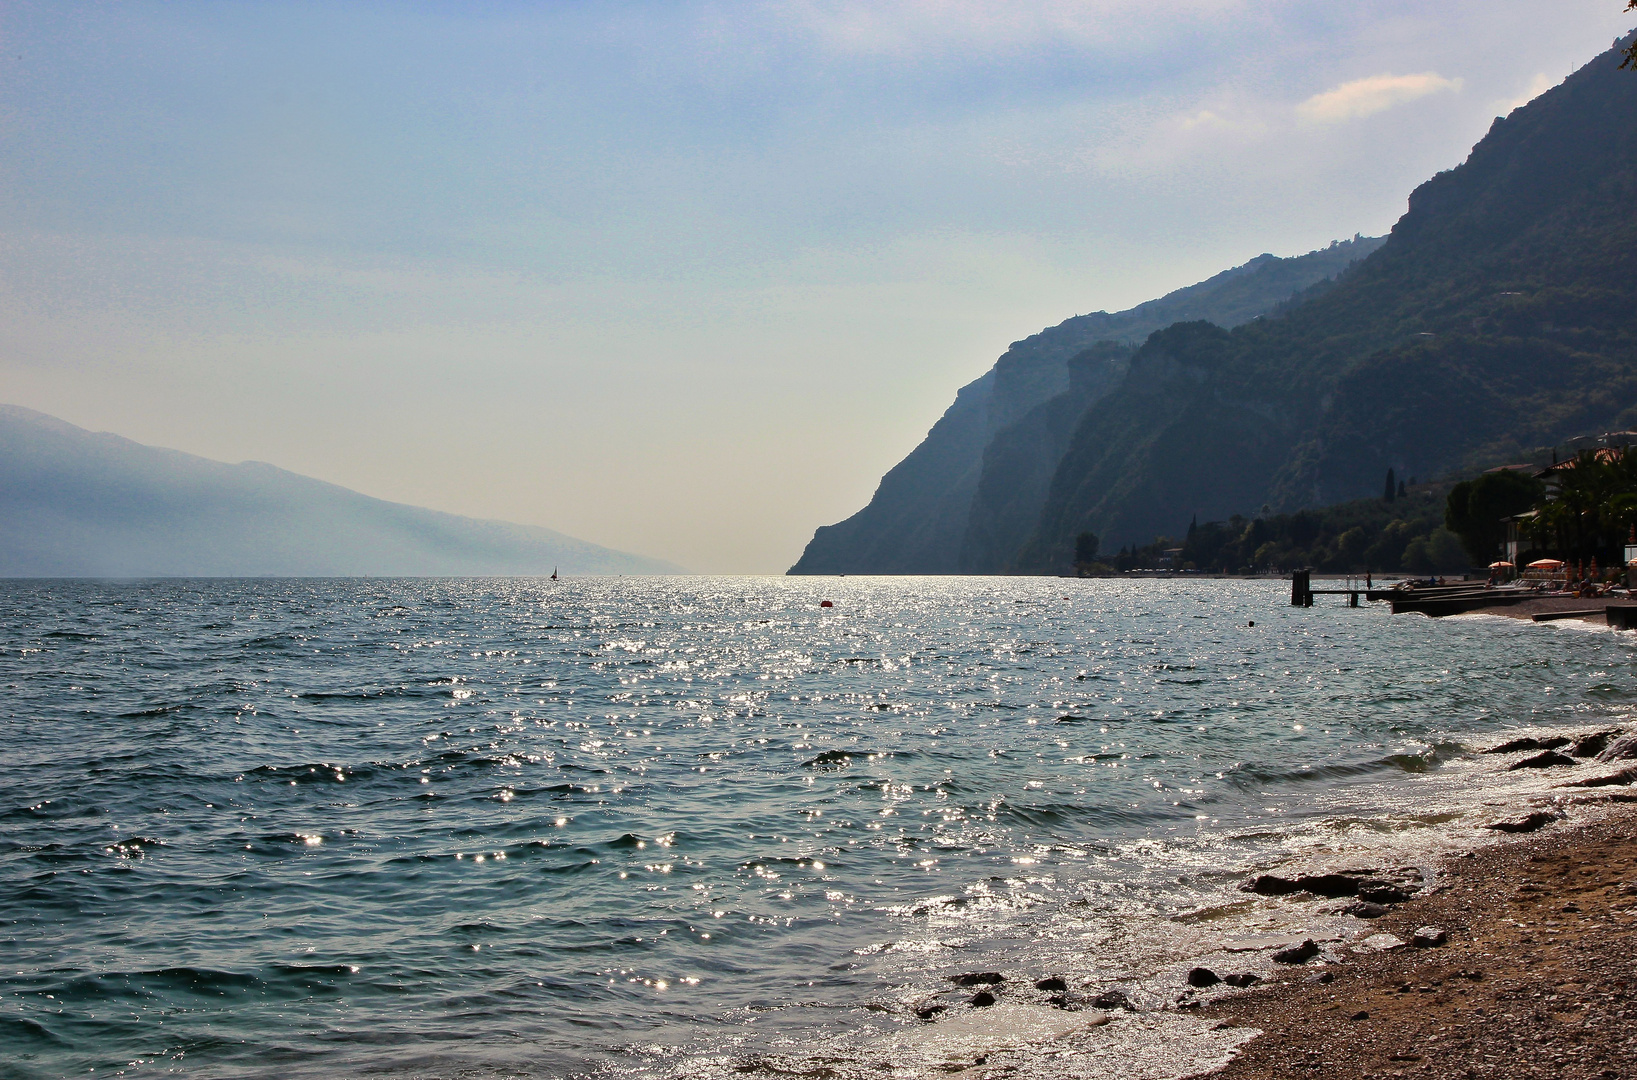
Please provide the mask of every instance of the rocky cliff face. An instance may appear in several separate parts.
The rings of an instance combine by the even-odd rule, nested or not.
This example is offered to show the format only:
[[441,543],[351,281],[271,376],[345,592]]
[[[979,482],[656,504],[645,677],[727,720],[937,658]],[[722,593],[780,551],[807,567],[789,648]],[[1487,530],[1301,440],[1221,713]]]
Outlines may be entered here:
[[1637,418],[1637,77],[1620,70],[1613,50],[1494,126],[1463,165],[1421,185],[1384,246],[1330,288],[1284,314],[1224,332],[1178,326],[1151,337],[1135,354],[1125,381],[1085,410],[1057,467],[1032,534],[1014,559],[1015,569],[1048,573],[1068,567],[1075,533],[1091,528],[1110,546],[1182,533],[1190,519],[1330,503],[1377,493],[1387,468],[1423,478],[1488,465],[1583,432],[1629,427]]
[[920,573],[997,572],[1004,569],[1034,529],[1056,464],[1085,408],[1120,384],[1130,350],[1154,331],[1179,320],[1204,319],[1225,326],[1238,325],[1267,314],[1376,249],[1382,239],[1358,237],[1300,257],[1284,259],[1265,254],[1211,278],[1123,312],[1080,315],[1013,344],[985,375],[959,390],[954,403],[915,450],[884,477],[869,505],[843,522],[819,529],[791,573]]
[[1390,466],[1400,475],[1434,476],[1482,466],[1588,431],[1637,426],[1637,75],[1620,71],[1621,45],[1493,126],[1463,165],[1420,186],[1386,242],[1360,240],[1288,261],[1266,256],[1126,313],[1081,316],[1014,346],[985,377],[967,387],[924,444],[884,479],[869,507],[837,526],[820,529],[793,573],[1059,572],[1068,568],[1075,534],[1090,529],[1110,548],[1183,532],[1189,522],[1373,496]]

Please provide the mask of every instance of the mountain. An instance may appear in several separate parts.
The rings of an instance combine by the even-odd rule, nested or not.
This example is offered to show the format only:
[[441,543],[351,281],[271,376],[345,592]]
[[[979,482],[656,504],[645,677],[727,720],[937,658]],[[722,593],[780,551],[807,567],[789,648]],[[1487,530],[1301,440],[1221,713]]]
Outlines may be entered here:
[[1013,344],[983,376],[959,390],[955,401],[915,450],[885,476],[868,506],[843,522],[818,529],[792,574],[984,572],[1014,554],[1033,529],[1057,461],[1084,409],[1120,384],[1131,349],[1154,331],[1183,319],[1205,319],[1229,327],[1263,316],[1337,274],[1378,247],[1382,239],[1357,237],[1293,259],[1265,254],[1194,285],[1118,313],[1099,312],[1078,316]]
[[228,464],[89,431],[19,406],[0,405],[0,577],[295,576],[436,576],[549,574],[555,566],[566,574],[661,574],[682,572],[672,564],[604,548],[543,528],[468,518],[381,500],[258,462]]
[[[1306,287],[1287,276],[1283,302],[1244,300],[1230,318],[1200,301],[1250,281],[1244,272],[1185,302],[1156,301],[1148,325],[1131,313],[1072,320],[1021,343],[961,396],[920,447],[885,478],[870,505],[849,520],[819,531],[793,572],[1063,572],[1069,568],[1076,534],[1098,533],[1104,551],[1183,535],[1190,523],[1331,504],[1378,494],[1389,467],[1402,477],[1446,476],[1497,464],[1585,432],[1637,426],[1637,75],[1618,70],[1628,38],[1553,89],[1495,122],[1464,163],[1418,186],[1390,235],[1362,260],[1329,267]],[[993,407],[1007,364],[1028,368],[1037,392]],[[1098,333],[1123,316],[1122,333]]]
[[1440,476],[1510,460],[1527,448],[1553,445],[1572,435],[1637,424],[1637,77],[1619,70],[1619,49],[1601,55],[1560,85],[1496,122],[1463,164],[1420,185],[1383,246],[1324,292],[1280,315],[1229,330],[1197,320],[1153,333],[1133,355],[1121,384],[1085,409],[1056,468],[1031,535],[1006,568],[1048,573],[1068,568],[1075,534],[1091,529],[1111,547],[1183,533],[1190,521],[1322,505],[1376,494],[1389,466],[1400,476]]

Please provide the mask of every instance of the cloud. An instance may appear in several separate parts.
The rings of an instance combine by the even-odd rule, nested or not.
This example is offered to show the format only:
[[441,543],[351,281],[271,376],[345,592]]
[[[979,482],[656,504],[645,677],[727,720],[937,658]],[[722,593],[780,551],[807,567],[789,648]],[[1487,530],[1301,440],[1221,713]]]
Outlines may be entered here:
[[1303,120],[1319,123],[1334,123],[1365,117],[1432,94],[1444,91],[1460,91],[1462,79],[1449,79],[1432,72],[1400,76],[1385,74],[1348,82],[1312,97],[1297,106],[1297,113]]
[[899,55],[954,47],[988,53],[1048,43],[1064,44],[1077,49],[1105,47],[1137,48],[1143,39],[1165,39],[1177,23],[1209,23],[1240,10],[1244,0],[1177,0],[1170,7],[1170,18],[1157,21],[1147,0],[1037,0],[1027,3],[996,3],[991,0],[773,0],[772,10],[793,23],[806,27],[830,48],[842,53]]
[[1502,101],[1500,108],[1503,114],[1525,105],[1546,91],[1552,88],[1556,84],[1552,78],[1543,72],[1534,76],[1531,82],[1522,95],[1512,99]]

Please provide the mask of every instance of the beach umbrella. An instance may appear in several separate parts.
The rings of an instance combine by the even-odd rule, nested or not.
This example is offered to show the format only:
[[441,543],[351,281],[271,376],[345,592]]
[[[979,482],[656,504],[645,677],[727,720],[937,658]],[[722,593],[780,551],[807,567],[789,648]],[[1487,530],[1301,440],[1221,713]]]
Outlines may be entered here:
[[1563,568],[1565,565],[1564,561],[1552,559],[1540,559],[1526,565],[1528,569],[1554,570]]
[[1514,564],[1508,561],[1503,560],[1490,563],[1488,568],[1493,569],[1509,569],[1514,567]]

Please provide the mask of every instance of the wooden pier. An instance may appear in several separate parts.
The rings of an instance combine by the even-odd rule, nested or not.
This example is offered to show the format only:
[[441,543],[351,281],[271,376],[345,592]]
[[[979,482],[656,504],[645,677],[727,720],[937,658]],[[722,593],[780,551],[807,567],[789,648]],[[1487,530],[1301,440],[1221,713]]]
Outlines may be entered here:
[[1335,589],[1314,589],[1311,584],[1311,570],[1297,570],[1292,575],[1292,606],[1311,607],[1315,596],[1330,595],[1347,596],[1349,607],[1358,608],[1361,600],[1388,603],[1393,613],[1416,612],[1435,617],[1461,613],[1486,607],[1503,606],[1538,598],[1539,594],[1532,590],[1509,587],[1490,587],[1474,582],[1458,582],[1447,585],[1384,589],[1351,587]]
[[1367,587],[1352,587],[1337,589],[1316,589],[1311,587],[1311,570],[1301,570],[1293,572],[1291,606],[1309,607],[1313,606],[1313,596],[1336,595],[1348,597],[1348,607],[1359,608],[1361,596],[1368,601],[1388,600],[1394,594],[1394,590],[1379,590]]
[[1529,615],[1536,622],[1604,616],[1609,626],[1621,629],[1637,629],[1637,603],[1590,599],[1577,601],[1571,596],[1547,596],[1534,589],[1515,586],[1489,586],[1473,581],[1456,582],[1446,585],[1383,589],[1351,587],[1330,589],[1312,589],[1311,570],[1293,572],[1291,604],[1298,607],[1312,607],[1314,596],[1334,595],[1347,597],[1347,607],[1358,608],[1362,599],[1369,602],[1386,602],[1393,613],[1420,613],[1434,618],[1484,609],[1502,608],[1533,601],[1571,605]]

